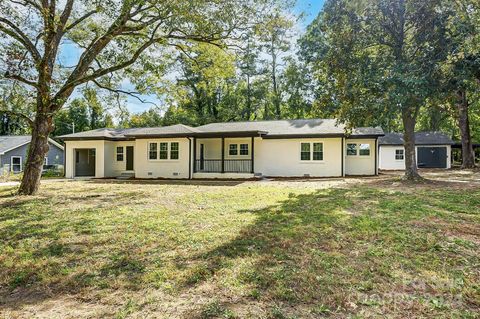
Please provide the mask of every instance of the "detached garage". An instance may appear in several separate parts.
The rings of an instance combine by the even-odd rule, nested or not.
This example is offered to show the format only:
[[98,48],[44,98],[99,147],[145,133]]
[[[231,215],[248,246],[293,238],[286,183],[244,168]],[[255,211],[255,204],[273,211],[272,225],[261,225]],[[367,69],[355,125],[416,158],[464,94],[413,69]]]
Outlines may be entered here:
[[[455,143],[449,138],[447,134],[440,132],[418,132],[415,134],[417,166],[420,168],[440,168],[449,169],[451,166],[451,145]],[[388,170],[403,170],[405,167],[405,155],[403,134],[399,133],[388,133],[384,136],[379,138],[379,169]]]

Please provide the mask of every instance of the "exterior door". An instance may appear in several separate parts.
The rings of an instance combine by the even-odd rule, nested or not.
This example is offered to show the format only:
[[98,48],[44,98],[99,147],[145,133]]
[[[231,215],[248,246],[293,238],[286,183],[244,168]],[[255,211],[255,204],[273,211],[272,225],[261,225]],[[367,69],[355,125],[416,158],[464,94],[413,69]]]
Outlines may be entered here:
[[127,146],[126,149],[126,170],[130,170],[130,171],[134,170],[134,147],[132,146]]
[[424,168],[447,168],[447,147],[418,147],[418,153],[417,166]]
[[200,144],[200,170],[204,170],[204,144]]

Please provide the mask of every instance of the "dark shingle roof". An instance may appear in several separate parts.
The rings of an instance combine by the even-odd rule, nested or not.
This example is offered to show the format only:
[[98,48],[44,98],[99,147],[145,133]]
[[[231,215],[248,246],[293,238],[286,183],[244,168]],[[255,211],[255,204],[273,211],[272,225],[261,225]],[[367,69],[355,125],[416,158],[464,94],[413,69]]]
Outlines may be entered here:
[[[31,139],[31,135],[12,135],[8,136],[0,136],[0,154],[4,154],[6,152],[14,149],[26,144],[30,143]],[[63,149],[63,146],[50,139],[49,138],[49,142],[54,144],[58,147],[62,149]]]
[[124,136],[153,136],[158,135],[156,136],[181,135],[186,135],[194,133],[198,131],[197,129],[186,125],[180,124],[175,125],[163,127],[141,128],[129,130]]
[[[415,141],[416,145],[450,145],[454,144],[454,141],[448,137],[448,135],[442,132],[415,132]],[[386,133],[385,136],[379,138],[379,145],[404,145],[403,133]]]
[[[198,127],[197,129],[202,132],[230,132],[253,131],[264,132],[267,137],[277,136],[279,137],[288,135],[289,136],[300,135],[298,136],[313,135],[323,135],[336,134],[340,135],[345,134],[345,125],[337,123],[337,120],[333,119],[300,119],[298,120],[285,120],[263,121],[239,122],[213,123]],[[383,135],[383,130],[380,128],[358,128],[351,131],[351,135]]]
[[[101,129],[60,136],[60,138],[67,139],[110,139],[114,140],[149,136],[154,137],[167,136],[211,136],[215,134],[235,134],[239,135],[248,133],[257,136],[260,134],[266,137],[275,137],[321,135],[343,135],[346,131],[345,125],[337,123],[335,119],[309,119],[307,120],[287,120],[265,121],[235,122],[213,123],[197,127],[192,127],[180,124],[171,126],[150,128],[126,129]],[[382,136],[384,131],[380,128],[367,127],[354,129],[349,133],[354,136]]]

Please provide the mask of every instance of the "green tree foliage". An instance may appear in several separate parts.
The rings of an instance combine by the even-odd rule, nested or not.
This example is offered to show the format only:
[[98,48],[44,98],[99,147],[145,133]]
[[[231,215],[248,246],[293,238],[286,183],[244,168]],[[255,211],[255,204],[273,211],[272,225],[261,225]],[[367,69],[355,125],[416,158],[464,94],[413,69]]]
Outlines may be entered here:
[[[381,124],[387,127],[401,117],[405,136],[406,164],[406,178],[413,179],[418,177],[416,165],[414,142],[414,133],[417,117],[421,107],[425,107],[429,99],[438,93],[439,63],[446,58],[446,25],[449,14],[441,10],[441,1],[399,0],[367,0],[363,1],[341,0],[331,0],[326,2],[323,13],[308,30],[303,51],[311,51],[318,47],[319,53],[307,53],[305,59],[311,63],[319,86],[326,85],[316,93],[322,95],[321,102],[333,103],[336,116],[353,126]],[[312,49],[308,46],[315,43]]]
[[[94,1],[87,0],[45,1],[32,0],[24,1],[5,0],[0,3],[0,29],[2,48],[0,52],[0,68],[4,79],[10,83],[18,83],[32,90],[35,96],[29,104],[33,105],[33,117],[28,121],[32,130],[32,140],[22,182],[19,190],[19,194],[33,194],[38,190],[43,160],[48,148],[48,137],[54,129],[54,117],[63,107],[77,87],[92,83],[103,89],[118,91],[118,87],[111,87],[112,80],[129,78],[142,89],[150,87],[153,79],[158,78],[165,64],[164,59],[177,49],[182,50],[188,49],[189,44],[201,42],[223,47],[238,37],[241,30],[250,29],[262,21],[263,15],[277,0],[228,0],[216,1],[206,0],[172,1],[146,0],[137,1],[129,0]],[[74,65],[64,66],[58,56],[64,42],[69,41],[81,49],[82,53]]]

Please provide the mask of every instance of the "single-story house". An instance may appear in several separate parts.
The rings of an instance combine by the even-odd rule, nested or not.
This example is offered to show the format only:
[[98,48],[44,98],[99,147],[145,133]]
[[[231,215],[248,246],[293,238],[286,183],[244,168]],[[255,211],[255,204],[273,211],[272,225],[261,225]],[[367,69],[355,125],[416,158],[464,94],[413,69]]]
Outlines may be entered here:
[[[27,158],[27,153],[28,147],[31,141],[31,135],[23,135],[21,136],[0,136],[0,168],[8,167],[9,170],[16,173],[22,171]],[[44,160],[44,165],[64,165],[64,147],[52,139],[49,139],[49,150]]]
[[166,127],[119,129],[100,129],[61,136],[65,143],[66,157],[65,176],[69,178],[88,176],[99,178],[109,177],[130,176],[138,178],[171,178],[175,179],[214,178],[251,178],[256,176],[299,177],[330,177],[350,175],[376,175],[378,171],[377,139],[384,134],[382,129],[373,127],[357,128],[347,132],[345,126],[332,119],[310,119],[306,120],[286,120],[216,123],[193,127],[180,124]]
[[[451,166],[451,146],[455,143],[447,134],[440,132],[416,132],[415,136],[417,167],[422,168],[445,168],[449,169]],[[387,133],[379,139],[379,168],[383,170],[401,170],[405,169],[405,155],[403,133]]]

